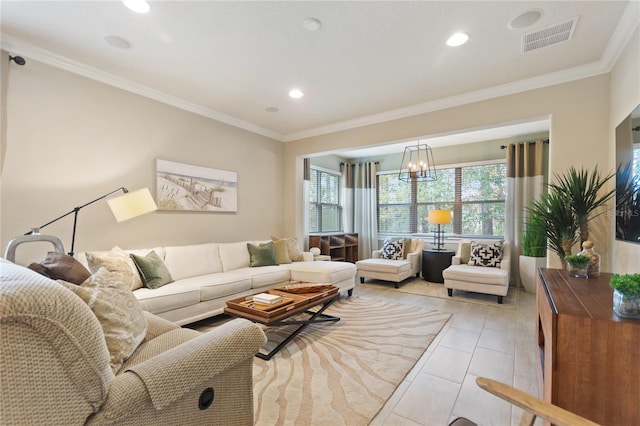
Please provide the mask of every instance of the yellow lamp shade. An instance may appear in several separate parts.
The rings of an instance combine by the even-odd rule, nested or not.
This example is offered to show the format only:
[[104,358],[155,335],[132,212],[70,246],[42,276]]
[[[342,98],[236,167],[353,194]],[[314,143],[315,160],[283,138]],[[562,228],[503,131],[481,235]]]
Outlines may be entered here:
[[430,210],[427,219],[430,224],[437,224],[442,225],[451,223],[451,211],[447,210]]
[[134,217],[155,211],[157,207],[148,188],[143,188],[136,191],[128,192],[121,196],[109,199],[107,202],[115,217],[118,223],[119,222],[125,221]]

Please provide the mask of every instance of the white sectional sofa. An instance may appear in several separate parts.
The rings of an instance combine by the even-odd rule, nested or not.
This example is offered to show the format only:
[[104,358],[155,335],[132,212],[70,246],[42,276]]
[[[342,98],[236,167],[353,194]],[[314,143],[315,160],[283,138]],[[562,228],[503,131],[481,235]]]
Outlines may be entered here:
[[[174,281],[155,289],[143,288],[135,289],[134,293],[144,310],[180,325],[187,324],[222,313],[227,300],[250,295],[269,289],[285,285],[293,281],[301,281],[332,284],[350,295],[355,285],[356,268],[354,264],[345,262],[318,261],[314,262],[311,253],[303,253],[304,261],[270,266],[250,267],[250,257],[247,247],[247,242],[257,245],[266,241],[244,241],[232,243],[209,243],[193,245],[158,247],[150,249],[130,250],[125,251],[143,256],[154,250],[164,262]],[[76,253],[76,258],[88,267],[85,253]]]

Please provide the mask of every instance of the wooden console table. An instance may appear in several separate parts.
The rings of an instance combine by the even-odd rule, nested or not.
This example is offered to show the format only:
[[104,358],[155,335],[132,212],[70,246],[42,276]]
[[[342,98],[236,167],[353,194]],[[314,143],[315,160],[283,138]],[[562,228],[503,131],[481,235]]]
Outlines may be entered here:
[[540,349],[539,372],[545,400],[602,425],[637,425],[640,420],[640,321],[620,318],[612,310],[612,290],[608,284],[611,274],[603,272],[599,278],[570,278],[565,270],[540,268],[537,281],[538,343]]

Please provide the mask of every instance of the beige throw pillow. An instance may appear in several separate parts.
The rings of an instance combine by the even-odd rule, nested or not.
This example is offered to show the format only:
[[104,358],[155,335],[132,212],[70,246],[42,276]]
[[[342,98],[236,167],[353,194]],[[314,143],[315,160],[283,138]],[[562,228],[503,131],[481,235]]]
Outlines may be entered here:
[[141,288],[143,284],[137,268],[129,254],[115,245],[111,251],[97,252],[86,252],[86,257],[90,272],[95,274],[102,266],[110,272],[117,276],[119,280],[127,284],[131,290],[135,290]]
[[293,262],[302,261],[303,257],[301,252],[298,247],[297,239],[293,238],[280,238],[272,236],[271,238],[273,242],[285,241],[289,258]]
[[142,310],[136,298],[126,283],[122,282],[116,275],[111,273],[106,268],[101,268],[79,286],[61,280],[57,281],[76,294],[90,307],[100,323],[110,355],[110,362],[114,375],[118,372],[125,360],[130,357],[144,339],[147,329],[146,321]]

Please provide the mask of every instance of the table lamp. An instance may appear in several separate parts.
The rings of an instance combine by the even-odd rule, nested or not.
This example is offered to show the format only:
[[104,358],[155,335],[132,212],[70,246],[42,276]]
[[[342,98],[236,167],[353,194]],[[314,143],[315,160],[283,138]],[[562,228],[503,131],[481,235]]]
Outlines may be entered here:
[[451,224],[451,211],[447,210],[430,210],[427,219],[428,223],[437,225],[437,231],[434,232],[434,244],[439,252],[441,250],[444,244],[443,239],[443,232],[441,228],[441,225]]

